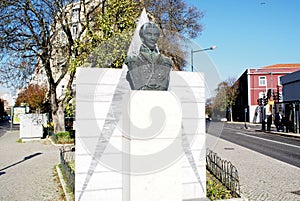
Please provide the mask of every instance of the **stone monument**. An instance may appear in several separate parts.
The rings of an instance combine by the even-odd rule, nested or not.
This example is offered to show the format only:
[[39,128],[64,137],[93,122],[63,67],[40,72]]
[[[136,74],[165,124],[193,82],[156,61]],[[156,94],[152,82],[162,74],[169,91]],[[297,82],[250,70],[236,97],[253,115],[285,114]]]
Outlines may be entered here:
[[176,201],[205,198],[206,193],[205,154],[204,77],[202,73],[177,72],[171,71],[172,60],[160,54],[156,45],[159,35],[159,29],[155,23],[150,22],[143,25],[139,32],[143,43],[138,54],[127,57],[126,62],[128,70],[116,69],[80,69],[76,82],[76,160],[75,201],[88,201],[98,200],[113,201],[162,201],[169,200]]

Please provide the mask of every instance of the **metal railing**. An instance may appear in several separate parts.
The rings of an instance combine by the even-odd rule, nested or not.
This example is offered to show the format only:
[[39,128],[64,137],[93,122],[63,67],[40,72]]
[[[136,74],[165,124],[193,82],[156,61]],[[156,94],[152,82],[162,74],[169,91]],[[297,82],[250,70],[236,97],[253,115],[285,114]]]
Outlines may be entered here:
[[75,189],[75,182],[74,184],[75,178],[75,172],[72,170],[68,164],[68,162],[69,162],[75,159],[75,147],[73,146],[67,145],[69,146],[62,146],[60,149],[60,158],[62,170],[66,180],[66,182],[68,186],[73,193],[74,195]]
[[224,185],[230,190],[231,190],[234,195],[240,197],[240,188],[238,171],[236,167],[229,161],[223,160],[215,153],[211,150],[207,149],[206,161],[207,165],[207,169]]

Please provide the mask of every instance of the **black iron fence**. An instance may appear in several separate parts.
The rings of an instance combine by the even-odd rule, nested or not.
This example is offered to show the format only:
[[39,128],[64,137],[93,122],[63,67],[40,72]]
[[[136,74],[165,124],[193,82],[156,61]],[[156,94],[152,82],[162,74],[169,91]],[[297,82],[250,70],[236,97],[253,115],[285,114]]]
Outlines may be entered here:
[[207,152],[206,158],[207,168],[220,182],[233,192],[234,195],[240,197],[240,188],[238,171],[236,167],[229,161],[223,160],[215,153],[212,151],[208,149]]
[[74,162],[75,158],[75,147],[71,145],[66,145],[68,146],[62,146],[60,149],[60,156],[62,171],[65,178],[67,184],[70,189],[73,193],[74,195],[75,185],[74,183],[75,179],[75,174],[74,170],[70,167],[70,162]]

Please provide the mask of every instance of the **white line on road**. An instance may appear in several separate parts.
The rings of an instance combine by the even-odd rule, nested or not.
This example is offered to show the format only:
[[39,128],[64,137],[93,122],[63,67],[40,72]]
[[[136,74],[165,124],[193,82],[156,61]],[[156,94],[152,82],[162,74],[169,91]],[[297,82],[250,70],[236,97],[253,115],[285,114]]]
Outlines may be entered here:
[[292,147],[299,148],[300,150],[300,146],[289,144],[281,142],[276,141],[263,138],[255,136],[245,134],[241,132],[234,132],[237,134],[245,136],[254,138],[259,139],[266,141],[275,143],[284,145]]

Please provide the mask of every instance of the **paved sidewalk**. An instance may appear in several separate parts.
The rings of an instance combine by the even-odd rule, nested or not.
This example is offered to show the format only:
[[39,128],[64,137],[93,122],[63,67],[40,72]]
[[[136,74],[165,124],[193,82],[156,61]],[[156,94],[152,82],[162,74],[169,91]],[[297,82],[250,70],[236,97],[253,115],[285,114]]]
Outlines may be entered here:
[[[264,155],[219,138],[217,138],[211,135],[207,135],[207,147],[214,151],[216,153],[223,159],[231,161],[237,168],[239,172],[242,196],[250,200],[261,201],[300,201],[300,168],[298,168]],[[297,191],[299,195],[295,194]]]
[[0,137],[0,201],[57,201],[62,200],[60,194],[54,175],[53,176],[54,170],[53,169],[55,165],[59,164],[59,152],[58,148],[54,146],[47,140],[29,141],[22,143],[15,142],[19,139],[19,131],[9,131]]

